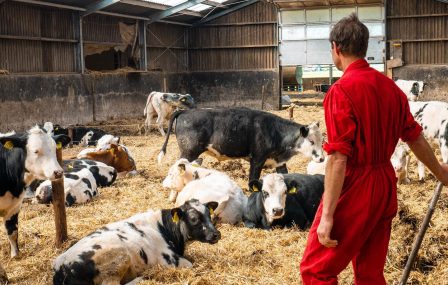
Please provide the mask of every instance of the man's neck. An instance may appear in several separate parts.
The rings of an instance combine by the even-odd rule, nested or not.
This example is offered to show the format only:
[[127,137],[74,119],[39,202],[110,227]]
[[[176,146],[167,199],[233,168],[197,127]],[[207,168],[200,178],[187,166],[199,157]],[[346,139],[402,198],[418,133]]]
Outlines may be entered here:
[[341,56],[342,71],[345,72],[345,71],[349,65],[358,60],[363,58],[352,56],[343,56],[342,58]]

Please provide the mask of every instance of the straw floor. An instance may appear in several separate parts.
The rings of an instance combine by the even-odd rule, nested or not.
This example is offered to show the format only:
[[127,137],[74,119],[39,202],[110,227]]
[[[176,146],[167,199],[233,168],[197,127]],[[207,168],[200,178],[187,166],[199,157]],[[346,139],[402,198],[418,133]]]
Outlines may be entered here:
[[[169,208],[173,205],[167,201],[169,192],[161,187],[161,183],[169,167],[179,156],[175,136],[171,136],[167,154],[162,166],[157,166],[156,157],[164,140],[156,130],[148,136],[135,136],[137,127],[111,130],[124,134],[123,143],[129,147],[136,160],[140,175],[116,181],[113,186],[100,189],[100,196],[92,202],[67,209],[69,239],[62,249],[55,249],[54,244],[54,230],[53,211],[51,206],[24,204],[19,219],[19,238],[21,253],[17,259],[9,260],[9,244],[4,233],[0,235],[1,252],[0,259],[8,274],[12,284],[50,284],[52,279],[51,263],[54,258],[78,240],[96,229],[108,223],[123,219],[149,208]],[[242,226],[220,225],[222,238],[216,245],[193,243],[186,249],[186,255],[194,264],[192,269],[170,269],[157,267],[146,271],[143,284],[300,284],[299,264],[306,242],[307,232],[291,229],[277,229],[270,231],[246,229]],[[434,178],[429,176],[425,183],[418,183],[415,161],[414,159],[411,168],[411,185],[399,186],[399,212],[394,220],[389,252],[385,272],[389,284],[397,283],[400,277],[415,235],[426,211],[428,203],[436,183]],[[448,204],[446,190],[442,195],[422,246],[416,267],[410,277],[411,284],[448,284],[448,260],[447,256],[448,228],[447,210]],[[230,175],[246,192],[247,188],[248,162],[236,160],[219,163],[212,158],[205,156],[204,166],[224,171]],[[323,109],[318,106],[308,106],[295,109],[295,121],[302,123],[309,123],[315,120],[323,121]],[[298,154],[288,162],[289,171],[305,173],[307,160]],[[352,272],[350,266],[340,276],[340,284],[353,284]],[[76,154],[79,148],[64,150],[65,157]],[[288,110],[273,112],[284,117],[288,117]],[[143,120],[132,120],[129,124],[137,122],[141,124]]]

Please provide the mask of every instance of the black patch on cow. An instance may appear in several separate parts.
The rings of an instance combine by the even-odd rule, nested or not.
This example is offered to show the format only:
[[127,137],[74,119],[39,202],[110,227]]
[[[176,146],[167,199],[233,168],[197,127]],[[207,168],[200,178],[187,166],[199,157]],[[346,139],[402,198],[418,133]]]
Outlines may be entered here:
[[86,196],[89,196],[89,200],[92,199],[92,194],[89,190],[85,190],[84,193]]
[[68,173],[67,172],[64,176],[67,178],[73,179],[76,180],[80,179],[79,178],[79,176],[74,174]]
[[109,186],[115,181],[117,174],[116,170],[111,176],[111,180],[108,179],[108,177],[104,176],[99,173],[100,171],[98,166],[93,166],[89,167],[89,170],[93,175],[98,186]]
[[199,178],[199,175],[197,171],[194,171],[193,175],[193,179],[196,180],[200,179]]
[[426,104],[416,112],[414,116],[416,119],[417,120],[421,119],[422,115],[423,117],[423,112],[425,108],[426,108],[428,104]]
[[[24,180],[25,166],[26,152],[25,148],[17,147],[11,149],[7,149],[3,147],[4,140],[0,144],[0,197],[4,196],[7,192],[11,193],[13,197],[18,198],[24,190],[25,185]],[[12,136],[8,136],[7,138],[13,138],[18,139],[20,138],[16,135]],[[26,139],[24,138],[23,144],[26,145]],[[5,142],[8,139],[4,138]]]
[[142,247],[139,252],[140,257],[142,258],[146,265],[147,263],[148,265],[148,258],[144,250],[143,249]]
[[441,121],[441,124],[443,124],[446,120],[445,119]]
[[5,222],[5,226],[7,231],[7,234],[10,235],[14,233],[14,231],[17,231],[18,221],[18,213],[17,213],[12,216]]
[[145,233],[141,230],[136,227],[135,224],[129,222],[125,223],[132,229],[137,232],[143,237],[145,236]]
[[93,232],[92,232],[86,236],[94,237],[94,236],[102,234],[104,232],[109,231],[109,227],[108,229],[105,225],[104,227],[100,227],[102,228],[96,230]]
[[71,193],[68,193],[66,196],[66,205],[69,206],[70,206],[76,203],[76,197],[72,196]]
[[171,265],[172,264],[171,259],[169,254],[162,253],[163,258],[164,258],[168,265]]
[[167,244],[169,249],[175,253],[181,256],[184,254],[185,248],[185,242],[183,237],[181,233],[179,223],[174,223],[171,215],[170,210],[161,210],[162,223],[158,223],[158,229],[163,238]]
[[438,128],[435,134],[435,138],[438,138],[440,133],[439,134],[439,130]]
[[90,251],[86,251],[79,255],[80,260],[72,263],[66,264],[62,264],[59,268],[55,270],[55,273],[53,277],[53,285],[94,285],[94,279],[99,273],[92,258],[96,252],[92,250]]
[[82,178],[82,182],[84,182],[90,190],[91,188],[92,190],[92,186],[90,180],[86,178]]
[[128,239],[128,238],[120,234],[117,234],[117,235],[121,241],[129,240]]
[[98,250],[102,248],[101,245],[95,244],[95,246],[94,244],[92,248],[96,250]]
[[89,165],[97,165],[97,162],[92,160],[84,160],[82,161]]

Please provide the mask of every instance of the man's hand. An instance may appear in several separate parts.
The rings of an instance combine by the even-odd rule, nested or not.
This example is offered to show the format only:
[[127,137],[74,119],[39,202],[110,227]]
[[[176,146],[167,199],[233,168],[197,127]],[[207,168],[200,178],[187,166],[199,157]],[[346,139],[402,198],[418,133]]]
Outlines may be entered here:
[[338,243],[337,240],[331,240],[330,235],[333,225],[333,218],[327,217],[322,216],[319,225],[317,229],[317,233],[319,241],[322,245],[328,248],[336,247]]

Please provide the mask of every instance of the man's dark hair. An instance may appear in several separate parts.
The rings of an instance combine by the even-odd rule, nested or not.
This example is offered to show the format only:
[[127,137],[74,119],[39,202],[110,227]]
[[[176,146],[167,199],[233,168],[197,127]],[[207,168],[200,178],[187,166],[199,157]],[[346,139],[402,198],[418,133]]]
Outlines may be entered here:
[[331,31],[329,39],[330,43],[335,42],[338,49],[345,55],[350,55],[365,58],[368,46],[369,32],[368,28],[361,22],[359,20],[355,13],[353,13],[346,17],[345,17],[335,24]]

